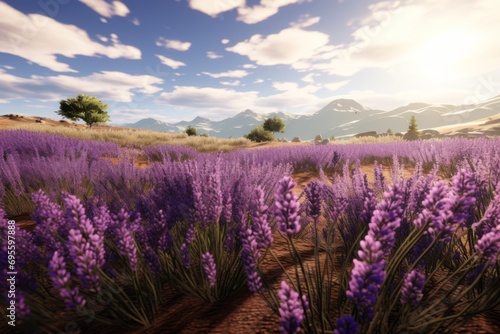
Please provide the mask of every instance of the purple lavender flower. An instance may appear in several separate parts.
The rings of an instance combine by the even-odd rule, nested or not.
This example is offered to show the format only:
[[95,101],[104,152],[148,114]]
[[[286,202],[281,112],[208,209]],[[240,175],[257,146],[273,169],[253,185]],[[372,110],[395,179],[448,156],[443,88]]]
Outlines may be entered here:
[[420,301],[423,296],[423,292],[425,281],[425,275],[416,269],[415,269],[408,273],[405,278],[404,284],[401,290],[401,296],[400,300],[403,305],[409,304],[410,305],[415,305]]
[[189,250],[187,247],[186,243],[183,243],[179,251],[181,259],[182,264],[185,269],[189,269],[191,265],[191,259]]
[[485,234],[478,241],[474,249],[490,262],[491,265],[495,264],[497,260],[500,249],[500,225],[497,225],[496,228]]
[[195,239],[196,233],[196,231],[194,223],[190,223],[185,235],[185,241],[187,244],[191,244]]
[[211,287],[215,286],[216,282],[216,265],[212,254],[208,252],[203,254],[202,255],[202,261],[203,269]]
[[267,213],[268,207],[264,203],[264,193],[261,187],[259,185],[255,190],[255,196],[252,205],[252,230],[256,238],[258,245],[259,249],[267,248],[273,241],[272,233],[267,218]]
[[368,235],[369,235],[375,240],[380,242],[385,256],[389,255],[395,243],[395,231],[400,225],[402,210],[401,206],[402,206],[400,189],[398,185],[395,183],[390,191],[384,193],[384,198],[377,206],[373,213],[369,227]]
[[480,236],[484,235],[486,233],[490,232],[494,229],[500,224],[500,184],[498,185],[496,194],[493,199],[489,204],[483,216],[480,221],[472,225],[473,228],[476,229],[476,233]]
[[257,270],[257,262],[261,255],[259,251],[258,244],[254,235],[253,234],[251,229],[241,231],[241,237],[242,251],[241,256],[244,268],[247,278],[247,283],[250,291],[254,293],[259,293],[262,289],[262,284],[261,279]]
[[82,282],[82,286],[99,291],[100,289],[100,281],[95,269],[97,266],[97,258],[96,253],[92,251],[91,243],[84,238],[80,230],[70,229],[69,234],[68,249],[71,257],[76,266],[76,273]]
[[454,217],[456,224],[461,225],[468,222],[468,228],[474,217],[474,205],[478,192],[478,187],[476,182],[476,178],[474,173],[461,169],[457,174],[452,177],[452,188],[455,194],[455,198]]
[[322,194],[322,184],[319,180],[315,180],[308,184],[305,190],[306,195],[307,199],[306,210],[306,214],[316,220],[318,219],[321,214]]
[[137,250],[136,246],[135,241],[129,230],[127,230],[125,226],[121,226],[121,227],[114,230],[117,236],[116,240],[118,241],[117,245],[118,252],[123,256],[128,259],[131,267],[134,272],[138,270],[138,263]]
[[358,327],[359,327],[357,323],[351,315],[344,315],[337,320],[336,325],[336,329],[334,330],[334,334],[356,334],[358,331]]
[[70,289],[70,282],[71,278],[70,274],[66,269],[66,264],[63,257],[59,255],[57,251],[55,251],[49,263],[49,275],[51,279],[53,287],[59,290],[61,296],[64,300],[68,308],[82,307],[86,304],[86,300],[80,295],[77,287]]
[[299,294],[291,288],[288,285],[285,281],[282,281],[281,288],[278,293],[281,301],[279,311],[281,318],[281,325],[280,330],[285,334],[292,334],[300,331],[300,325],[303,320],[305,316],[305,313],[302,302],[303,298],[299,298]]
[[444,181],[437,181],[431,189],[422,204],[424,208],[417,218],[413,222],[416,227],[420,228],[424,226],[429,222],[427,232],[434,238],[439,237],[439,241],[445,241],[450,239],[457,227],[454,220],[454,215],[452,209],[455,203],[455,198],[449,191]]
[[361,260],[353,259],[354,267],[351,273],[351,279],[349,283],[349,288],[346,292],[346,297],[358,306],[361,316],[369,320],[373,319],[373,309],[378,297],[378,293],[385,276],[385,262],[383,258],[384,254],[381,243],[375,240],[369,234],[360,242],[361,250],[357,252]]
[[284,176],[279,182],[275,197],[275,203],[276,209],[275,213],[276,217],[278,230],[282,233],[290,237],[301,230],[299,211],[300,205],[297,195],[292,191],[296,184],[290,176]]

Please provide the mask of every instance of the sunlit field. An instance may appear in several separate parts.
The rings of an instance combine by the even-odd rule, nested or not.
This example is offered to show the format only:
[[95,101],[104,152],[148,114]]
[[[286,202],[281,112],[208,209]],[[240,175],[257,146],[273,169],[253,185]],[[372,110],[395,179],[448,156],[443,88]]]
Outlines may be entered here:
[[[15,276],[15,328],[19,333],[46,332],[152,333],[239,332],[372,333],[493,332],[499,329],[498,308],[500,301],[500,139],[449,139],[438,141],[397,141],[318,145],[284,145],[255,149],[245,140],[223,140],[139,131],[63,130],[46,128],[34,130],[0,130],[0,209],[2,296],[7,296],[14,286],[7,278]],[[9,319],[9,306],[3,298],[1,306],[3,316]]]

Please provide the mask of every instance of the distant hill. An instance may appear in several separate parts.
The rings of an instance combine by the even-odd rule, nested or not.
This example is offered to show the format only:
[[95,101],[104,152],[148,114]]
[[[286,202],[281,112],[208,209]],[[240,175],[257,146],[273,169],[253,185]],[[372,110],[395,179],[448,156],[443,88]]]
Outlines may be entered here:
[[388,111],[372,109],[350,99],[338,99],[331,102],[313,114],[309,115],[294,115],[283,112],[278,112],[267,114],[258,113],[248,109],[233,116],[219,121],[212,121],[206,118],[197,117],[191,121],[183,121],[171,124],[150,118],[144,119],[132,124],[123,124],[124,127],[138,128],[168,132],[183,132],[188,125],[197,128],[198,133],[205,133],[219,138],[240,137],[246,134],[254,127],[262,123],[267,118],[276,116],[281,118],[286,124],[285,134],[276,134],[278,138],[282,137],[290,139],[297,136],[304,140],[310,140],[320,133],[324,139],[333,136],[337,138],[353,136],[358,133],[370,131],[385,132],[390,128],[394,133],[406,131],[411,116],[415,115],[420,130],[426,129],[451,127],[500,114],[500,96],[487,101],[474,105],[458,105],[413,103]]

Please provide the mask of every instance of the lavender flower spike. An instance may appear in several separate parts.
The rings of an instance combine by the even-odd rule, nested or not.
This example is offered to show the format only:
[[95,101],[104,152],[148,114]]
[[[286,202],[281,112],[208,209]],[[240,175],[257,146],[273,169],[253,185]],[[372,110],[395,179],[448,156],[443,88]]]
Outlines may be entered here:
[[267,218],[267,212],[268,208],[264,202],[264,193],[261,187],[259,185],[255,190],[255,197],[253,201],[252,214],[252,229],[257,241],[259,249],[265,248],[271,245],[273,241],[272,233]]
[[410,305],[414,305],[420,301],[423,296],[423,292],[425,281],[425,275],[418,271],[419,270],[414,269],[409,273],[405,276],[404,284],[401,290],[401,296],[400,300],[403,305],[409,304]]
[[49,274],[54,288],[59,290],[60,295],[64,300],[68,308],[82,307],[86,304],[86,300],[79,294],[78,286],[70,290],[69,285],[71,277],[69,272],[67,272],[66,268],[66,264],[63,256],[59,256],[58,251],[55,251],[49,263]]
[[275,213],[276,217],[278,230],[282,233],[287,235],[290,237],[299,232],[301,227],[300,222],[300,218],[298,214],[300,206],[297,195],[292,191],[296,184],[290,176],[284,176],[279,182],[275,197],[275,203],[276,209]]
[[356,334],[358,331],[358,325],[357,323],[351,315],[344,315],[337,320],[336,325],[337,328],[334,330],[334,334]]
[[242,251],[241,256],[244,268],[247,278],[247,283],[250,291],[254,293],[259,293],[262,289],[262,283],[259,274],[257,270],[257,262],[261,255],[258,248],[258,244],[254,235],[253,234],[251,229],[241,231],[241,237]]
[[492,265],[496,263],[498,256],[500,252],[500,225],[497,225],[496,228],[491,229],[491,231],[483,235],[478,241],[475,246],[475,250],[487,259]]
[[209,282],[211,287],[215,286],[216,280],[216,265],[212,254],[208,252],[203,254],[202,255],[202,262],[204,271],[207,278]]
[[281,300],[279,311],[281,318],[281,325],[280,330],[285,334],[292,334],[300,331],[300,325],[304,318],[303,298],[299,298],[299,294],[291,288],[288,285],[285,281],[282,281],[280,291],[277,293]]
[[315,180],[308,184],[305,190],[306,195],[307,199],[307,204],[306,211],[307,215],[315,219],[319,217],[321,213],[322,193],[322,184],[319,180]]

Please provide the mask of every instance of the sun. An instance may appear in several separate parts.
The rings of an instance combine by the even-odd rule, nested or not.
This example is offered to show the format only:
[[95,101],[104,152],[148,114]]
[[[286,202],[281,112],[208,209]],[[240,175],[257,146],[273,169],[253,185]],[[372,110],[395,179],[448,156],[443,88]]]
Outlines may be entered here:
[[437,34],[428,39],[416,48],[414,55],[418,70],[423,75],[428,79],[435,81],[449,81],[460,77],[466,70],[467,64],[467,60],[473,52],[478,42],[478,37],[474,33],[462,30],[448,30]]

